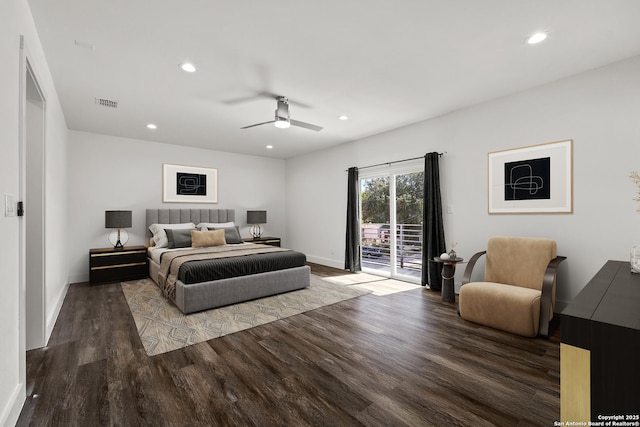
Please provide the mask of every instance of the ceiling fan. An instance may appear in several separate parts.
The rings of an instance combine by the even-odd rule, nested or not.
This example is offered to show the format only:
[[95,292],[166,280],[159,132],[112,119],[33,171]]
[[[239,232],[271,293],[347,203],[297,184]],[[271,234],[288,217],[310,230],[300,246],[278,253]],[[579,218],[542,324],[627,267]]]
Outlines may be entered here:
[[289,112],[289,102],[287,97],[283,96],[275,96],[277,103],[277,107],[275,111],[275,116],[274,120],[250,125],[240,128],[245,129],[262,125],[272,123],[274,123],[277,128],[288,128],[292,125],[312,130],[317,132],[322,130],[323,127],[304,122],[291,119]]

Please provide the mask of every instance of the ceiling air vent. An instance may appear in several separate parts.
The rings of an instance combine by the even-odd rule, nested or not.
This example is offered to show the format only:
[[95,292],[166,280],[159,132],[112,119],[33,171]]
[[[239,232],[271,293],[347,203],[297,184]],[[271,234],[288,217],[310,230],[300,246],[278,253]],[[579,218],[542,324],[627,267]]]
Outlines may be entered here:
[[97,104],[101,106],[112,108],[118,108],[118,103],[117,101],[109,100],[110,99],[100,98],[96,97],[95,99]]

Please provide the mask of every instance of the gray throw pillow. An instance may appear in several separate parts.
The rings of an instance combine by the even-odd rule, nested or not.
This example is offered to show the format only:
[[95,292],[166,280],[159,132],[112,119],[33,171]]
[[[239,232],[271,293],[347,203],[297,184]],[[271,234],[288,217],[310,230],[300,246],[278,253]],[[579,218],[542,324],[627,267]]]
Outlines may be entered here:
[[[217,228],[218,229],[224,229],[225,231],[225,239],[227,244],[236,244],[243,243],[242,239],[239,232],[239,226],[234,226],[236,227],[221,228]],[[207,229],[212,230],[216,230],[216,228],[209,228]]]
[[192,242],[191,233],[192,229],[165,229],[168,241],[168,248],[170,249],[188,247],[192,247]]

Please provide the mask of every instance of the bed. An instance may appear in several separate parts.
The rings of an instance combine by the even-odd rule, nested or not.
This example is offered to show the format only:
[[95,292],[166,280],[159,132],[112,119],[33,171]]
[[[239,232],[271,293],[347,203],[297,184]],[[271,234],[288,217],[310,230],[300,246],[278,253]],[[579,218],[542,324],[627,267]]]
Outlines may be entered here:
[[[310,285],[310,269],[306,264],[306,256],[298,252],[272,246],[241,242],[237,244],[212,247],[170,249],[160,248],[163,244],[155,245],[156,237],[149,228],[160,229],[164,225],[169,224],[173,227],[189,228],[186,224],[199,224],[218,225],[222,228],[230,228],[235,221],[235,209],[146,209],[147,242],[149,261],[149,276],[177,306],[185,314],[305,288]],[[210,226],[209,230],[219,228]]]

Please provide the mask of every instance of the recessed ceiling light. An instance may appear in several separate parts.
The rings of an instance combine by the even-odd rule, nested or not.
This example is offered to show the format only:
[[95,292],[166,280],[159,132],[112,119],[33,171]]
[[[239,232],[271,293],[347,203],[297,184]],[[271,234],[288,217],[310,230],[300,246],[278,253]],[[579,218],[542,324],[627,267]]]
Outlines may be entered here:
[[189,63],[184,63],[180,65],[180,68],[186,72],[192,73],[196,71],[196,67],[193,64]]
[[148,125],[147,123],[147,128],[150,129],[157,129],[157,125],[153,124],[154,123],[149,123]]
[[267,145],[266,148],[269,149],[273,149],[273,146],[271,145]]
[[529,37],[527,41],[530,44],[535,44],[539,43],[543,41],[547,38],[547,34],[543,32],[538,32]]
[[348,116],[346,115],[342,115],[338,116],[338,119],[344,121],[344,120],[348,120]]

